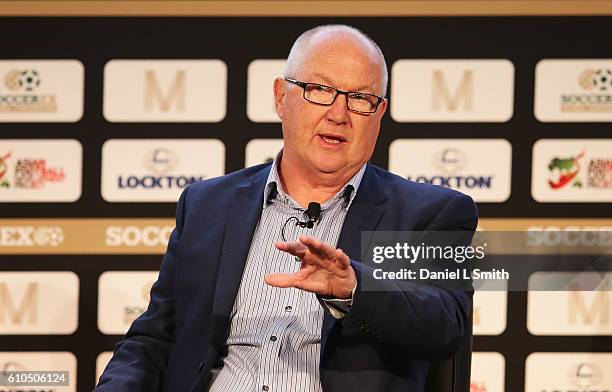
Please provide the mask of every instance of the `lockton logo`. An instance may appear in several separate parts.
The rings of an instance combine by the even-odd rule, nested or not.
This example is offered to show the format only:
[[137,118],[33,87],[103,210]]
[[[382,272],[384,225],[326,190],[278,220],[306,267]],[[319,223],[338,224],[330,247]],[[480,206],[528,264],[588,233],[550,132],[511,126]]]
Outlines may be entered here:
[[513,116],[514,66],[509,60],[502,59],[494,60],[398,60],[392,65],[391,91],[390,112],[393,119],[399,122],[506,122]]
[[[532,194],[537,201],[551,201],[582,202],[612,201],[612,154],[610,149],[612,145],[612,139],[570,140],[544,140],[537,141],[534,147],[534,168],[532,188]],[[536,163],[545,167],[546,171],[541,167],[535,168]]]
[[104,95],[103,110],[105,118],[111,122],[220,122],[226,115],[227,71],[226,64],[220,60],[112,60],[106,64],[104,72]]
[[75,201],[80,197],[81,189],[81,160],[82,148],[79,142],[75,140],[56,140],[3,140],[0,144],[0,201],[9,202],[27,202],[38,201],[42,202],[65,201]]
[[536,68],[535,105],[534,111],[537,118],[541,121],[612,121],[612,59],[574,60],[546,60],[539,61]]
[[607,392],[612,390],[612,376],[604,370],[612,368],[612,354],[606,353],[586,353],[532,353],[527,358],[526,364],[525,391],[550,392]]
[[[535,335],[607,335],[612,334],[612,299],[610,293],[612,289],[612,273],[602,277],[598,272],[583,272],[578,275],[568,272],[539,272],[531,275],[529,279],[529,284],[532,289],[528,294],[527,325],[529,331]],[[566,283],[567,291],[538,291],[537,288],[551,287],[551,283],[552,284]]]
[[465,140],[461,139],[423,139],[419,140],[409,139],[398,139],[391,143],[389,161],[389,167],[391,171],[412,181],[432,184],[452,188],[470,195],[478,202],[503,202],[510,196],[511,146],[506,140],[498,139]]
[[568,381],[574,386],[580,388],[589,388],[597,386],[601,382],[602,378],[602,371],[595,365],[588,363],[580,363],[568,369]]
[[105,200],[114,202],[129,201],[154,202],[176,202],[182,190],[188,185],[198,181],[224,174],[225,158],[225,149],[223,143],[215,139],[150,139],[134,140],[116,139],[107,141],[103,146],[102,189],[102,194]]
[[72,272],[54,272],[0,272],[0,334],[71,334],[76,330],[78,317],[78,291],[79,284],[78,277]]
[[6,246],[15,247],[30,247],[34,246],[41,247],[56,247],[62,244],[64,240],[64,234],[61,228],[57,226],[40,226],[36,227],[32,226],[0,226],[0,247]]
[[275,109],[273,90],[273,83],[276,78],[282,77],[287,60],[273,59],[259,59],[251,62],[248,67],[247,76],[247,115],[250,120],[254,122],[266,122],[271,123],[280,121]]
[[100,276],[99,285],[98,327],[100,331],[106,334],[124,334],[135,319],[141,315],[146,309],[150,299],[149,295],[151,288],[157,277],[158,271],[107,271]]
[[247,143],[245,161],[245,168],[259,164],[273,161],[276,156],[283,147],[283,139],[253,139]]
[[83,109],[83,65],[77,60],[43,60],[39,61],[19,60],[1,60],[0,65],[0,73],[3,83],[0,84],[0,121],[21,122],[19,121],[31,122],[46,121],[75,122],[81,118]]

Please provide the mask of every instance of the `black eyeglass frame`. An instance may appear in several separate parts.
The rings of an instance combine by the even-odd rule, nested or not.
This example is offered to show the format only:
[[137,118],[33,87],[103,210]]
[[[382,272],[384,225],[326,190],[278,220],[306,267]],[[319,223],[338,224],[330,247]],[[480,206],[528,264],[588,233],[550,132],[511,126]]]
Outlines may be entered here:
[[[338,95],[343,94],[346,98],[346,102],[347,110],[358,113],[363,114],[371,114],[376,112],[380,104],[385,98],[373,94],[361,92],[353,91],[346,91],[340,90],[334,87],[328,86],[323,84],[308,82],[301,82],[292,78],[284,77],[283,79],[288,82],[296,85],[302,87],[303,91],[303,97],[306,101],[320,105],[327,106],[331,106],[335,101]],[[307,85],[312,85],[325,87],[337,91],[332,101],[328,104],[313,101],[306,98],[306,89]],[[361,94],[376,97],[377,101],[375,105],[374,110],[369,112],[356,110],[349,107],[349,94]]]

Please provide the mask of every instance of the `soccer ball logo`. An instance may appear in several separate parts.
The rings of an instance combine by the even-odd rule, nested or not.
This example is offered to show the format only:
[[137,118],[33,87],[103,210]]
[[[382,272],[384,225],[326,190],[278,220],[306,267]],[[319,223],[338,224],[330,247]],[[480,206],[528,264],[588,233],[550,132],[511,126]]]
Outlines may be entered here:
[[609,69],[600,69],[595,72],[594,77],[594,83],[596,88],[601,91],[605,91],[612,87],[612,71]]
[[582,72],[579,79],[580,84],[584,89],[589,91],[592,90],[607,91],[608,89],[612,89],[612,70],[608,69],[600,69],[596,70],[592,69],[587,69]]
[[20,83],[21,87],[28,91],[32,91],[40,85],[41,81],[40,77],[37,71],[32,69],[27,69],[22,71],[20,75]]
[[22,71],[13,69],[6,73],[4,78],[4,82],[6,86],[9,90],[16,91],[20,89],[24,89],[26,91],[32,91],[40,86],[41,80],[39,73],[33,69],[27,69]]

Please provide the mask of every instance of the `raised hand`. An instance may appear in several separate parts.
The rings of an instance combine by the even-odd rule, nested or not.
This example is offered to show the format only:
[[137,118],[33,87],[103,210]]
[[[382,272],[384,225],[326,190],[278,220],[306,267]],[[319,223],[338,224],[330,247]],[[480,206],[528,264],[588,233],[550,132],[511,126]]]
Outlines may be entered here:
[[341,299],[350,298],[356,283],[356,274],[350,263],[349,257],[340,249],[336,249],[315,238],[306,236],[299,236],[299,242],[281,242],[274,244],[278,249],[298,257],[301,261],[300,270],[293,274],[270,274],[265,277],[265,283],[275,287],[284,288],[293,287],[325,296]]

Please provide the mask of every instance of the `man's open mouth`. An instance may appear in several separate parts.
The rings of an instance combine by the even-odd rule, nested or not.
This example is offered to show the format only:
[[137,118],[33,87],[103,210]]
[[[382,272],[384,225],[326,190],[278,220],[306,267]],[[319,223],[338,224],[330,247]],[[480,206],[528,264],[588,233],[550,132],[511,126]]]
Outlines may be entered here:
[[319,135],[323,140],[324,141],[331,144],[337,144],[348,141],[345,138],[339,135],[334,135],[328,134],[322,135],[324,134],[319,134]]

